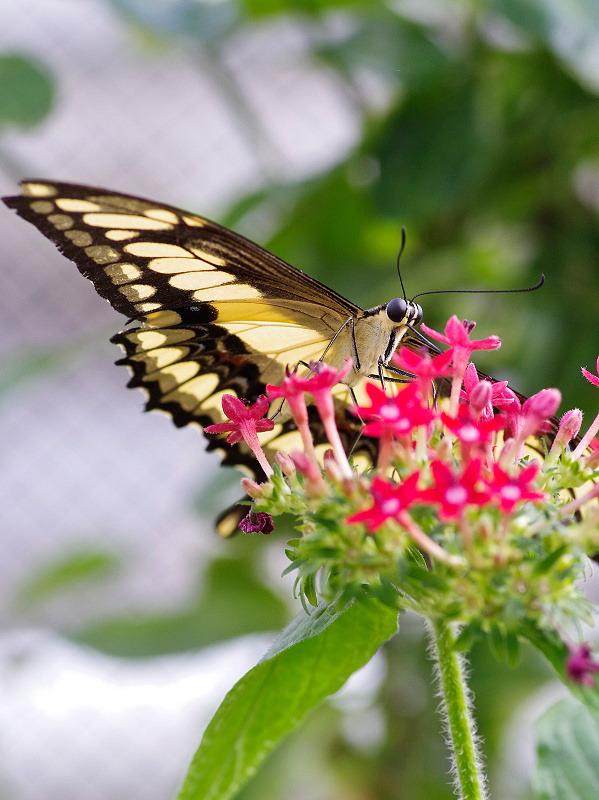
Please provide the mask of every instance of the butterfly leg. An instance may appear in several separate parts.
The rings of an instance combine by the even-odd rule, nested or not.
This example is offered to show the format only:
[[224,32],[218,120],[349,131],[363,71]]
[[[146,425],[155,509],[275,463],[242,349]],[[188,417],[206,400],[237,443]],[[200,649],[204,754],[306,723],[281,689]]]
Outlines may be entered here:
[[323,361],[327,353],[337,338],[345,328],[349,325],[350,329],[350,335],[352,355],[354,362],[354,367],[358,372],[360,369],[360,360],[358,355],[355,337],[355,322],[353,317],[349,317],[337,331],[332,338],[319,359],[319,361]]

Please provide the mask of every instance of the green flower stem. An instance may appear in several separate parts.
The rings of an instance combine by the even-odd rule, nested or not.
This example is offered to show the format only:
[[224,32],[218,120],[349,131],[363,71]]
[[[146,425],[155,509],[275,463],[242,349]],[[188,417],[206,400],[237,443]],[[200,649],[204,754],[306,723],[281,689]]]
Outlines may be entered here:
[[481,769],[481,761],[477,751],[475,725],[471,713],[468,689],[466,685],[461,656],[454,649],[455,637],[451,628],[444,620],[433,619],[429,626],[433,652],[437,665],[443,703],[443,712],[452,751],[454,777],[460,800],[484,800],[487,796],[484,776]]

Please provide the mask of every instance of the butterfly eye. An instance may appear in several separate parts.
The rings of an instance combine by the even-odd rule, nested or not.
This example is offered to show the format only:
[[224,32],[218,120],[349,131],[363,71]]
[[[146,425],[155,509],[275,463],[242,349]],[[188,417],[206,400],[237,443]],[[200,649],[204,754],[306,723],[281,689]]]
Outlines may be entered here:
[[406,300],[399,298],[395,298],[388,302],[386,309],[387,316],[392,322],[399,323],[406,321],[406,317],[408,306]]

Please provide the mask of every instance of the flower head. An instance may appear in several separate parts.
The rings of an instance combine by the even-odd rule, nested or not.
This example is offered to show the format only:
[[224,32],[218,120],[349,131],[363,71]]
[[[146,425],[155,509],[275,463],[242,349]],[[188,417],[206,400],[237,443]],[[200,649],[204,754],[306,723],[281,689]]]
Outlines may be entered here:
[[255,454],[266,475],[271,475],[273,471],[262,449],[257,436],[257,432],[272,431],[275,425],[271,419],[262,419],[269,409],[269,402],[263,394],[253,405],[246,400],[225,394],[222,398],[222,406],[224,414],[232,421],[228,423],[219,423],[208,426],[203,430],[210,434],[229,432],[227,443],[232,444],[237,443],[243,439]]
[[498,337],[494,335],[481,340],[470,341],[470,335],[476,323],[465,320],[461,322],[455,314],[448,320],[444,335],[422,324],[422,329],[430,336],[451,346],[453,357],[453,370],[452,387],[450,399],[450,413],[456,413],[463,378],[472,352],[479,349],[497,349],[501,343]]
[[265,512],[257,512],[253,510],[237,524],[239,529],[246,533],[260,532],[267,536],[274,531],[274,524],[271,515]]
[[435,380],[441,377],[445,377],[451,374],[449,364],[452,358],[452,351],[448,350],[431,358],[430,354],[423,349],[422,353],[417,353],[405,347],[401,347],[399,351],[392,358],[393,363],[402,370],[414,376],[423,397],[427,397]]
[[416,427],[429,424],[435,416],[433,411],[423,404],[421,396],[415,383],[406,384],[395,396],[390,396],[377,384],[370,382],[365,385],[370,402],[369,406],[357,406],[353,412],[368,422],[363,430],[366,435],[377,437],[395,436],[400,437],[411,436]]
[[533,462],[523,469],[519,469],[513,474],[505,470],[497,463],[493,464],[492,476],[486,479],[486,484],[490,492],[490,499],[496,502],[504,513],[508,514],[512,513],[518,504],[528,501],[538,502],[545,499],[545,493],[533,487],[533,483],[539,471],[538,465]]
[[490,493],[485,487],[481,479],[482,463],[481,459],[472,459],[461,473],[457,473],[447,464],[441,461],[433,461],[431,467],[434,483],[433,487],[422,491],[419,498],[422,502],[440,505],[439,518],[445,520],[460,518],[468,505],[475,506],[482,506],[489,501]]
[[476,419],[471,412],[471,407],[462,402],[458,408],[458,417],[453,417],[445,413],[442,414],[442,420],[445,425],[459,440],[461,444],[463,459],[467,461],[472,450],[483,454],[492,442],[494,434],[505,426],[505,419],[499,415],[488,419]]
[[371,533],[378,529],[389,519],[396,519],[400,513],[405,510],[416,500],[418,493],[415,488],[420,474],[416,472],[400,484],[396,484],[377,475],[372,479],[371,492],[373,503],[371,507],[351,515],[347,519],[347,523],[362,523],[366,525],[367,530]]
[[594,678],[591,673],[599,672],[599,663],[595,660],[591,654],[591,648],[587,643],[583,643],[574,647],[569,647],[569,654],[565,662],[567,675],[570,680],[593,688],[595,684]]

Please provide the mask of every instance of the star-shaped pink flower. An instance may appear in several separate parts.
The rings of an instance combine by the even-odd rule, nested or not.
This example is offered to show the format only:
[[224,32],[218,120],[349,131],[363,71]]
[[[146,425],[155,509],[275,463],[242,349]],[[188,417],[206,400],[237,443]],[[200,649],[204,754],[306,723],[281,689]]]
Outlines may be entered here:
[[232,421],[228,423],[219,423],[208,426],[204,429],[206,433],[213,434],[228,432],[227,443],[232,444],[237,443],[243,439],[252,450],[267,476],[273,475],[273,471],[263,451],[257,436],[257,432],[272,431],[275,423],[269,419],[262,419],[269,409],[269,400],[262,394],[253,405],[247,401],[225,393],[222,398],[222,406],[224,414]]

